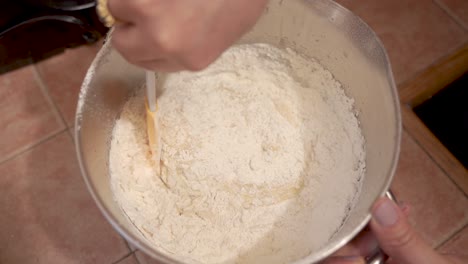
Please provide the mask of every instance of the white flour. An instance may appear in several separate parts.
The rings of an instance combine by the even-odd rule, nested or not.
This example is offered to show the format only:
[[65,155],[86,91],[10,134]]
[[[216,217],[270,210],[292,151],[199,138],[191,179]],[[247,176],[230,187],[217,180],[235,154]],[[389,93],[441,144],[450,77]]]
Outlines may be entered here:
[[165,83],[164,92],[158,99],[162,132],[162,177],[157,177],[151,162],[147,142],[143,93],[139,93],[126,104],[114,129],[110,155],[110,166],[113,192],[117,201],[144,238],[157,248],[182,261],[208,263],[284,263],[299,259],[322,246],[339,229],[360,186],[359,181],[364,174],[364,142],[357,119],[353,112],[353,100],[347,97],[338,82],[321,65],[290,50],[281,50],[266,44],[234,46],[207,69],[198,73],[185,72],[170,75]]

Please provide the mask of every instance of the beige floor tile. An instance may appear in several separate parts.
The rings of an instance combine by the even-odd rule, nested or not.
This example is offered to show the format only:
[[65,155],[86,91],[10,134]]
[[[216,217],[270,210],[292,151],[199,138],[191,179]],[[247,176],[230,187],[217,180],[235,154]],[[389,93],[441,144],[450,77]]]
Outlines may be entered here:
[[405,131],[403,136],[400,160],[396,176],[393,183],[392,188],[398,199],[408,204],[412,207],[410,217],[410,221],[424,238],[434,246],[438,245],[456,232],[468,222],[468,200],[464,195],[436,165],[430,158]]
[[11,157],[17,153],[51,136],[64,129],[64,124],[62,124],[51,104],[48,103],[35,79],[32,67],[26,67],[0,76],[0,162]]
[[338,2],[348,8],[361,17],[373,28],[382,40],[389,54],[397,83],[400,83],[410,78],[450,52],[459,47],[468,40],[468,33],[435,3],[431,0],[362,0],[358,1],[354,0],[338,0]]
[[464,226],[466,227],[463,229],[448,241],[442,245],[439,249],[439,251],[445,254],[461,255],[462,256],[468,257],[468,226]]
[[83,80],[88,69],[100,47],[101,40],[99,43],[89,46],[83,46],[75,49],[71,49],[62,54],[37,64],[38,72],[49,89],[52,97],[68,125],[73,125],[79,91]]
[[133,253],[131,254],[127,257],[121,260],[114,264],[139,264],[134,254]]
[[442,253],[450,256],[455,258],[461,262],[459,263],[468,263],[468,226],[465,226],[465,228],[459,232],[453,237],[448,241],[441,246],[438,250]]
[[0,263],[44,264],[55,263],[67,264],[72,263],[81,264],[90,263],[113,263],[130,252],[123,240],[112,228],[98,210],[86,188],[77,164],[73,145],[69,135],[64,131],[59,135],[28,151],[0,165],[0,207],[2,211],[0,215]]
[[468,1],[466,0],[435,0],[441,3],[442,8],[446,8],[447,12],[454,17],[457,21],[463,25],[465,29],[468,29]]

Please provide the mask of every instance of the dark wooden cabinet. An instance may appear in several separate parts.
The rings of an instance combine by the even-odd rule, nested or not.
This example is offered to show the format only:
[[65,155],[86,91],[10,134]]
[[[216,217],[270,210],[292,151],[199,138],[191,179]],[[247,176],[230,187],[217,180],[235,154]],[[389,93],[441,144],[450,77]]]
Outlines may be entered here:
[[99,40],[107,31],[98,18],[95,11],[95,0],[0,0],[0,74],[44,59],[62,52],[67,48],[93,43]]

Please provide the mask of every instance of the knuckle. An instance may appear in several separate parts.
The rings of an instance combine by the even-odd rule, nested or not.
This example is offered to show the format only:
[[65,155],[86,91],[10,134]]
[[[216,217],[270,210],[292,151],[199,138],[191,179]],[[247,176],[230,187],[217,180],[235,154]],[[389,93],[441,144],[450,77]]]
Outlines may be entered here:
[[415,240],[416,236],[414,232],[409,228],[402,228],[404,229],[397,230],[394,232],[393,237],[392,239],[388,241],[388,246],[394,248],[403,248],[410,244]]
[[141,66],[140,63],[140,61],[139,61],[132,56],[128,54],[122,56],[130,63],[131,64],[132,64],[136,65]]
[[200,71],[206,68],[210,63],[210,61],[205,59],[206,60],[200,59],[191,59],[185,61],[184,65],[188,70],[193,71]]
[[120,38],[112,36],[112,46],[117,50],[118,50],[121,55],[129,62],[133,64],[137,63],[136,62],[134,58],[133,54],[131,51],[132,47],[130,45],[125,39],[126,38]]
[[138,65],[138,61],[137,61],[131,56],[132,55],[125,52],[120,52],[122,56],[125,60],[131,64]]
[[152,9],[153,4],[154,0],[133,0],[129,2],[133,2],[133,8],[139,12],[140,13],[145,14],[150,10],[148,9]]
[[126,41],[120,33],[120,32],[116,30],[113,34],[111,41],[112,41],[112,46],[114,46],[117,50],[121,51],[125,51],[125,47],[127,47],[128,46]]
[[161,30],[153,36],[153,40],[159,48],[164,54],[171,55],[176,55],[180,53],[182,49],[182,42],[179,37],[175,34],[167,31],[165,30]]

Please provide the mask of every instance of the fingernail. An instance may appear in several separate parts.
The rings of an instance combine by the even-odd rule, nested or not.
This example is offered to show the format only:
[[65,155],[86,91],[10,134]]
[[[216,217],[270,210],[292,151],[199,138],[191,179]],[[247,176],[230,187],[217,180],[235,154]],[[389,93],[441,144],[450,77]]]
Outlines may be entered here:
[[374,218],[377,222],[380,225],[384,227],[389,227],[395,224],[399,220],[398,209],[396,204],[387,198],[384,198],[382,202],[379,203],[377,207],[373,210],[372,214]]

